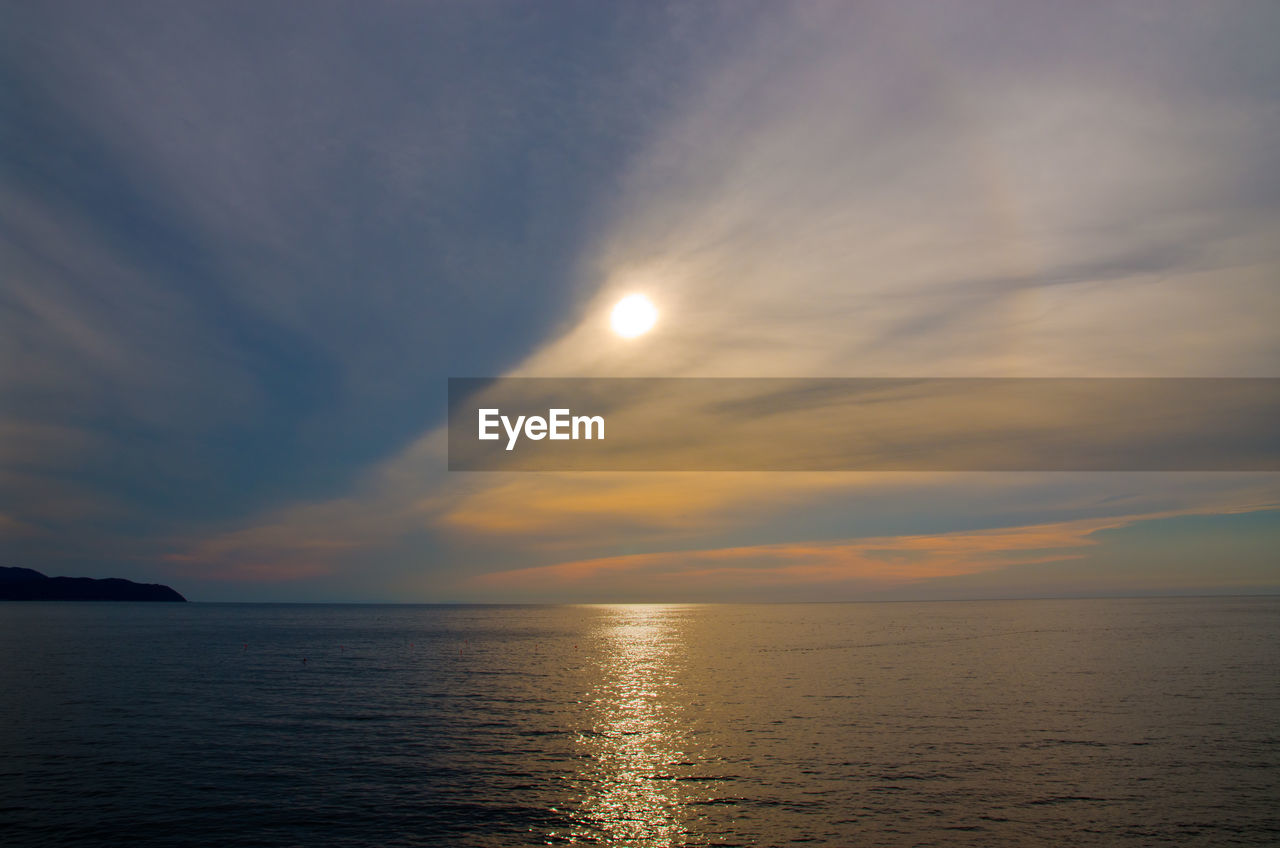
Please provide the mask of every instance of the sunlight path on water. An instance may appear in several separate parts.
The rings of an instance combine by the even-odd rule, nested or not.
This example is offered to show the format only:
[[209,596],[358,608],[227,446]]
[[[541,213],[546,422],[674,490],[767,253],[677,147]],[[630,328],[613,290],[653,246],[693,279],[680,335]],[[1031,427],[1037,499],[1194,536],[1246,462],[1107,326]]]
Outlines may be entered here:
[[620,606],[609,608],[601,622],[593,648],[599,673],[587,695],[590,724],[577,738],[583,757],[584,794],[571,840],[600,841],[615,846],[666,846],[683,843],[686,835],[684,820],[685,799],[679,783],[672,778],[672,768],[686,764],[687,754],[677,748],[685,734],[684,709],[675,680],[684,658],[683,625],[687,608],[666,606]]

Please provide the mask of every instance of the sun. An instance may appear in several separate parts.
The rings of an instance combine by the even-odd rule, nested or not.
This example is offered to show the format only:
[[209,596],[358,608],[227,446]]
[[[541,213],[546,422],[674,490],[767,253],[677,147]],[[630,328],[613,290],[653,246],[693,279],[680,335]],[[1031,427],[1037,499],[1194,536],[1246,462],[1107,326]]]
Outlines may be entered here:
[[625,338],[634,338],[650,330],[656,322],[658,315],[657,309],[647,297],[641,294],[632,294],[620,300],[613,309],[611,315],[611,326],[615,333]]

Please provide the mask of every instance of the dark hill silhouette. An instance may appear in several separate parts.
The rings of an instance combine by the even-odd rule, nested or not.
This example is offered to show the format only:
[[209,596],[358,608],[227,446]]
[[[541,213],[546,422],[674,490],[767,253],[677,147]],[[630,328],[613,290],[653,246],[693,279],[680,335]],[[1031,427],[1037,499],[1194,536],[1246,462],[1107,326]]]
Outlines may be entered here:
[[134,601],[185,602],[185,598],[170,587],[158,584],[142,584],[119,578],[96,579],[92,578],[50,577],[31,569],[15,567],[0,567],[0,600]]

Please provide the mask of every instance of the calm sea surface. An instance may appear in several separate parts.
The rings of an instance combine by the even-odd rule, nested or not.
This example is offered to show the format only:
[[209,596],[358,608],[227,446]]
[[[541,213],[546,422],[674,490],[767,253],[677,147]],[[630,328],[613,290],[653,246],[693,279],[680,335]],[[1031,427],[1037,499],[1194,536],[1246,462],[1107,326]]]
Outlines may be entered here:
[[576,843],[628,846],[725,845],[1280,845],[1280,598],[1222,598],[751,606],[605,606],[513,607],[74,604],[0,604],[0,845],[195,845],[510,846]]

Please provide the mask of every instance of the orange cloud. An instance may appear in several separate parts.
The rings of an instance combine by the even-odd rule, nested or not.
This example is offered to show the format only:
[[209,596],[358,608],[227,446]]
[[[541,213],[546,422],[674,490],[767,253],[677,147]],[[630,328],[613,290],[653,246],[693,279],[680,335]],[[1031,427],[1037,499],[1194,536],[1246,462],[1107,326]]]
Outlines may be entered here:
[[40,535],[42,531],[29,523],[7,514],[0,512],[0,536],[12,538]]
[[317,535],[302,539],[298,538],[294,528],[288,525],[269,525],[225,534],[198,541],[181,553],[172,553],[161,558],[166,562],[181,567],[186,574],[207,579],[255,582],[281,582],[318,576],[332,572],[335,557],[358,547],[359,543],[352,539]]
[[1123,527],[1136,522],[1197,512],[1190,510],[961,532],[761,545],[703,550],[668,551],[578,560],[551,565],[495,572],[476,577],[471,583],[476,589],[523,594],[616,594],[724,592],[727,586],[737,590],[818,586],[862,590],[885,588],[936,578],[965,575],[1009,567],[1079,558],[1082,554],[1073,550],[1098,543],[1091,536],[1101,530]]
[[548,549],[580,544],[585,538],[602,539],[615,538],[619,532],[641,529],[669,540],[737,524],[745,511],[757,506],[773,510],[811,498],[815,492],[856,487],[859,482],[848,475],[812,473],[750,473],[716,474],[666,472],[638,473],[529,473],[504,474],[489,485],[460,493],[456,500],[443,505],[433,524],[469,537],[517,537],[523,544]]

